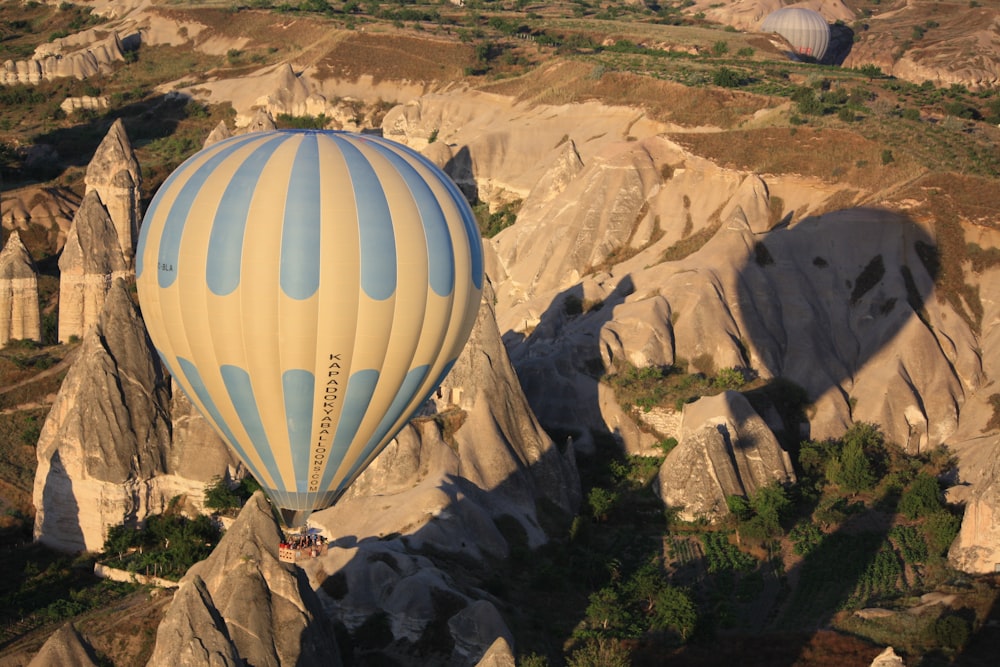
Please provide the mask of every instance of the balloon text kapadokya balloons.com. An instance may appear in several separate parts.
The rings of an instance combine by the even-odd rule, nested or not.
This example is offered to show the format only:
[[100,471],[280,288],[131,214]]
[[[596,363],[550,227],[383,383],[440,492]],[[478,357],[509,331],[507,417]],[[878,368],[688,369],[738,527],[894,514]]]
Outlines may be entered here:
[[245,134],[211,145],[184,162],[160,187],[145,214],[138,245],[136,271],[140,305],[151,338],[174,380],[233,449],[281,511],[287,526],[301,525],[312,511],[330,506],[400,430],[446,376],[470,335],[481,299],[483,275],[482,241],[468,203],[447,175],[415,151],[377,136],[328,131],[295,130]]

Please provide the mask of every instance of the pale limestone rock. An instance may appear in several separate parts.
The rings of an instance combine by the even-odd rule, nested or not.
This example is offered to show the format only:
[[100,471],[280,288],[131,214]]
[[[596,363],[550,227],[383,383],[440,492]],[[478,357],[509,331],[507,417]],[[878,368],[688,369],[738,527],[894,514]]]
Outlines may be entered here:
[[141,194],[142,179],[141,170],[132,148],[121,119],[116,119],[88,165],[85,178],[87,192],[96,191],[107,210],[116,230],[122,254],[131,269],[136,245],[139,225],[142,216],[141,207]]
[[[215,477],[231,480],[243,477],[245,473],[243,465],[221,437],[193,405],[175,383],[170,402],[170,415],[172,427],[172,445],[168,457],[168,469],[172,475],[195,484],[207,484]],[[200,503],[202,494],[196,494],[195,502]]]
[[622,361],[638,368],[671,366],[674,361],[670,303],[659,295],[648,299],[624,303],[615,307],[611,319],[600,330],[601,346],[600,350],[602,365],[611,372],[623,370]]
[[476,667],[516,667],[516,661],[510,644],[503,637],[498,637],[481,659],[476,663]]
[[58,338],[62,342],[67,342],[74,336],[82,338],[97,321],[101,313],[107,293],[116,279],[132,280],[132,273],[128,261],[123,255],[116,227],[96,190],[88,190],[75,216],[59,261],[61,278],[60,285]]
[[157,642],[148,667],[174,666],[179,655],[198,657],[208,653],[213,664],[224,665],[246,664],[261,667],[341,665],[333,630],[300,568],[279,562],[277,555],[281,534],[270,506],[262,492],[257,492],[248,502],[209,558],[194,565],[183,578],[177,596],[168,609],[157,635]]
[[240,127],[239,133],[242,134],[257,132],[273,131],[276,127],[273,118],[269,112],[263,109],[257,109],[245,126]]
[[890,646],[885,649],[877,656],[875,658],[871,664],[871,667],[905,667],[905,664],[902,658],[895,653],[894,649]]
[[67,97],[60,105],[60,109],[68,115],[78,111],[97,111],[109,108],[109,98],[106,96],[81,96],[79,97]]
[[[40,45],[31,60],[17,61],[7,60],[0,67],[0,84],[7,85],[29,83],[33,84],[65,77],[84,79],[107,71],[114,62],[124,60],[120,36],[116,32],[103,39],[97,39],[94,30],[75,34],[62,39]],[[79,41],[81,35],[87,35],[83,40],[84,45],[81,49]]]
[[39,301],[36,269],[30,255],[24,246],[17,231],[13,231],[8,238],[0,254],[0,347],[11,340],[30,340],[41,341]]
[[39,651],[28,664],[28,667],[98,667],[97,657],[92,647],[90,647],[71,623],[66,623],[48,638]]
[[999,449],[995,438],[991,438],[992,451],[986,471],[981,474],[979,482],[973,487],[966,500],[960,532],[950,548],[948,554],[949,564],[956,569],[973,574],[991,574],[997,572],[1000,565],[1000,467],[997,456]]
[[220,121],[204,141],[203,148],[205,148],[232,136],[232,134],[224,121]]
[[705,397],[685,406],[679,444],[668,454],[661,467],[655,489],[666,505],[679,509],[679,517],[689,522],[703,517],[713,521],[728,513],[726,498],[731,495],[751,497],[761,488],[775,482],[782,484],[794,483],[796,479],[790,458],[777,441],[772,432],[741,393],[728,391],[716,396]]
[[185,580],[179,587],[162,622],[158,625],[154,649],[146,667],[179,665],[184,666],[241,667],[245,665],[230,637],[225,622],[219,615],[203,580],[196,575]]
[[97,551],[102,549],[108,526],[143,520],[148,514],[162,511],[178,489],[153,478],[166,470],[170,452],[167,379],[145,331],[145,327],[122,279],[114,282],[98,323],[85,334],[78,356],[61,387],[43,427],[37,446],[38,463],[33,496],[36,510],[34,539],[63,551]]

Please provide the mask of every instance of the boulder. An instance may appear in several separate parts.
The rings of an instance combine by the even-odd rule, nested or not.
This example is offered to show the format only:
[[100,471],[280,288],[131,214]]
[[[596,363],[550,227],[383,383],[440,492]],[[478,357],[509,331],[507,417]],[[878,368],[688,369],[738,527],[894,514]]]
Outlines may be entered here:
[[12,340],[28,340],[41,341],[39,299],[36,268],[17,231],[13,231],[9,236],[0,254],[0,347]]
[[718,519],[728,513],[726,498],[731,495],[751,497],[761,488],[775,482],[782,484],[794,483],[796,479],[790,459],[764,421],[741,393],[728,391],[715,396],[705,397],[685,406],[679,443],[667,456],[660,468],[655,489],[666,505],[679,510],[678,516],[687,522],[702,518],[710,520]]

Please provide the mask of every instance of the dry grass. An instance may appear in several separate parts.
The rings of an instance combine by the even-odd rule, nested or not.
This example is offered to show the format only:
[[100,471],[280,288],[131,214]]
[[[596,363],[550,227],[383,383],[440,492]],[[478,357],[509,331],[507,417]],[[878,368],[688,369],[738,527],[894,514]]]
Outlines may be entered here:
[[748,93],[716,88],[691,88],[675,82],[660,80],[627,72],[607,71],[593,62],[573,59],[555,61],[522,77],[483,85],[482,88],[498,94],[509,95],[525,102],[556,105],[595,101],[607,104],[642,108],[651,118],[690,127],[707,126],[726,128],[734,127],[750,119],[757,110],[771,106],[775,103],[772,99]]
[[449,81],[463,78],[465,69],[474,63],[473,46],[453,40],[437,38],[419,38],[401,34],[356,32],[337,42],[317,64],[319,77],[355,79],[363,75],[371,75],[376,82],[386,80],[421,81]]
[[887,165],[882,165],[882,152],[885,147],[848,130],[832,129],[782,128],[775,127],[722,133],[675,134],[671,138],[693,152],[728,167],[760,173],[781,174],[798,174],[846,184],[871,191],[881,190],[913,177],[921,171],[918,166],[901,158]]

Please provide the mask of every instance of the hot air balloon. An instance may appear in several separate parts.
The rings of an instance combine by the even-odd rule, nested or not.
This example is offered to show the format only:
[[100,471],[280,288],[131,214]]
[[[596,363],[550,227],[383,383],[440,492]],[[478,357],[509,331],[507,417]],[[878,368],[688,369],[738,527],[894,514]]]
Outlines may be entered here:
[[830,28],[823,16],[814,10],[800,7],[784,7],[773,12],[766,17],[761,25],[761,32],[778,34],[785,38],[795,49],[798,54],[810,56],[818,61],[822,60],[828,48],[830,40]]
[[179,166],[159,188],[144,218],[138,243],[136,269],[139,300],[150,337],[173,378],[259,481],[289,527],[301,526],[312,511],[332,505],[436,389],[455,362],[472,329],[481,298],[483,271],[481,240],[472,212],[458,188],[443,172],[417,152],[379,137],[332,131],[293,130],[245,134],[206,147]]

